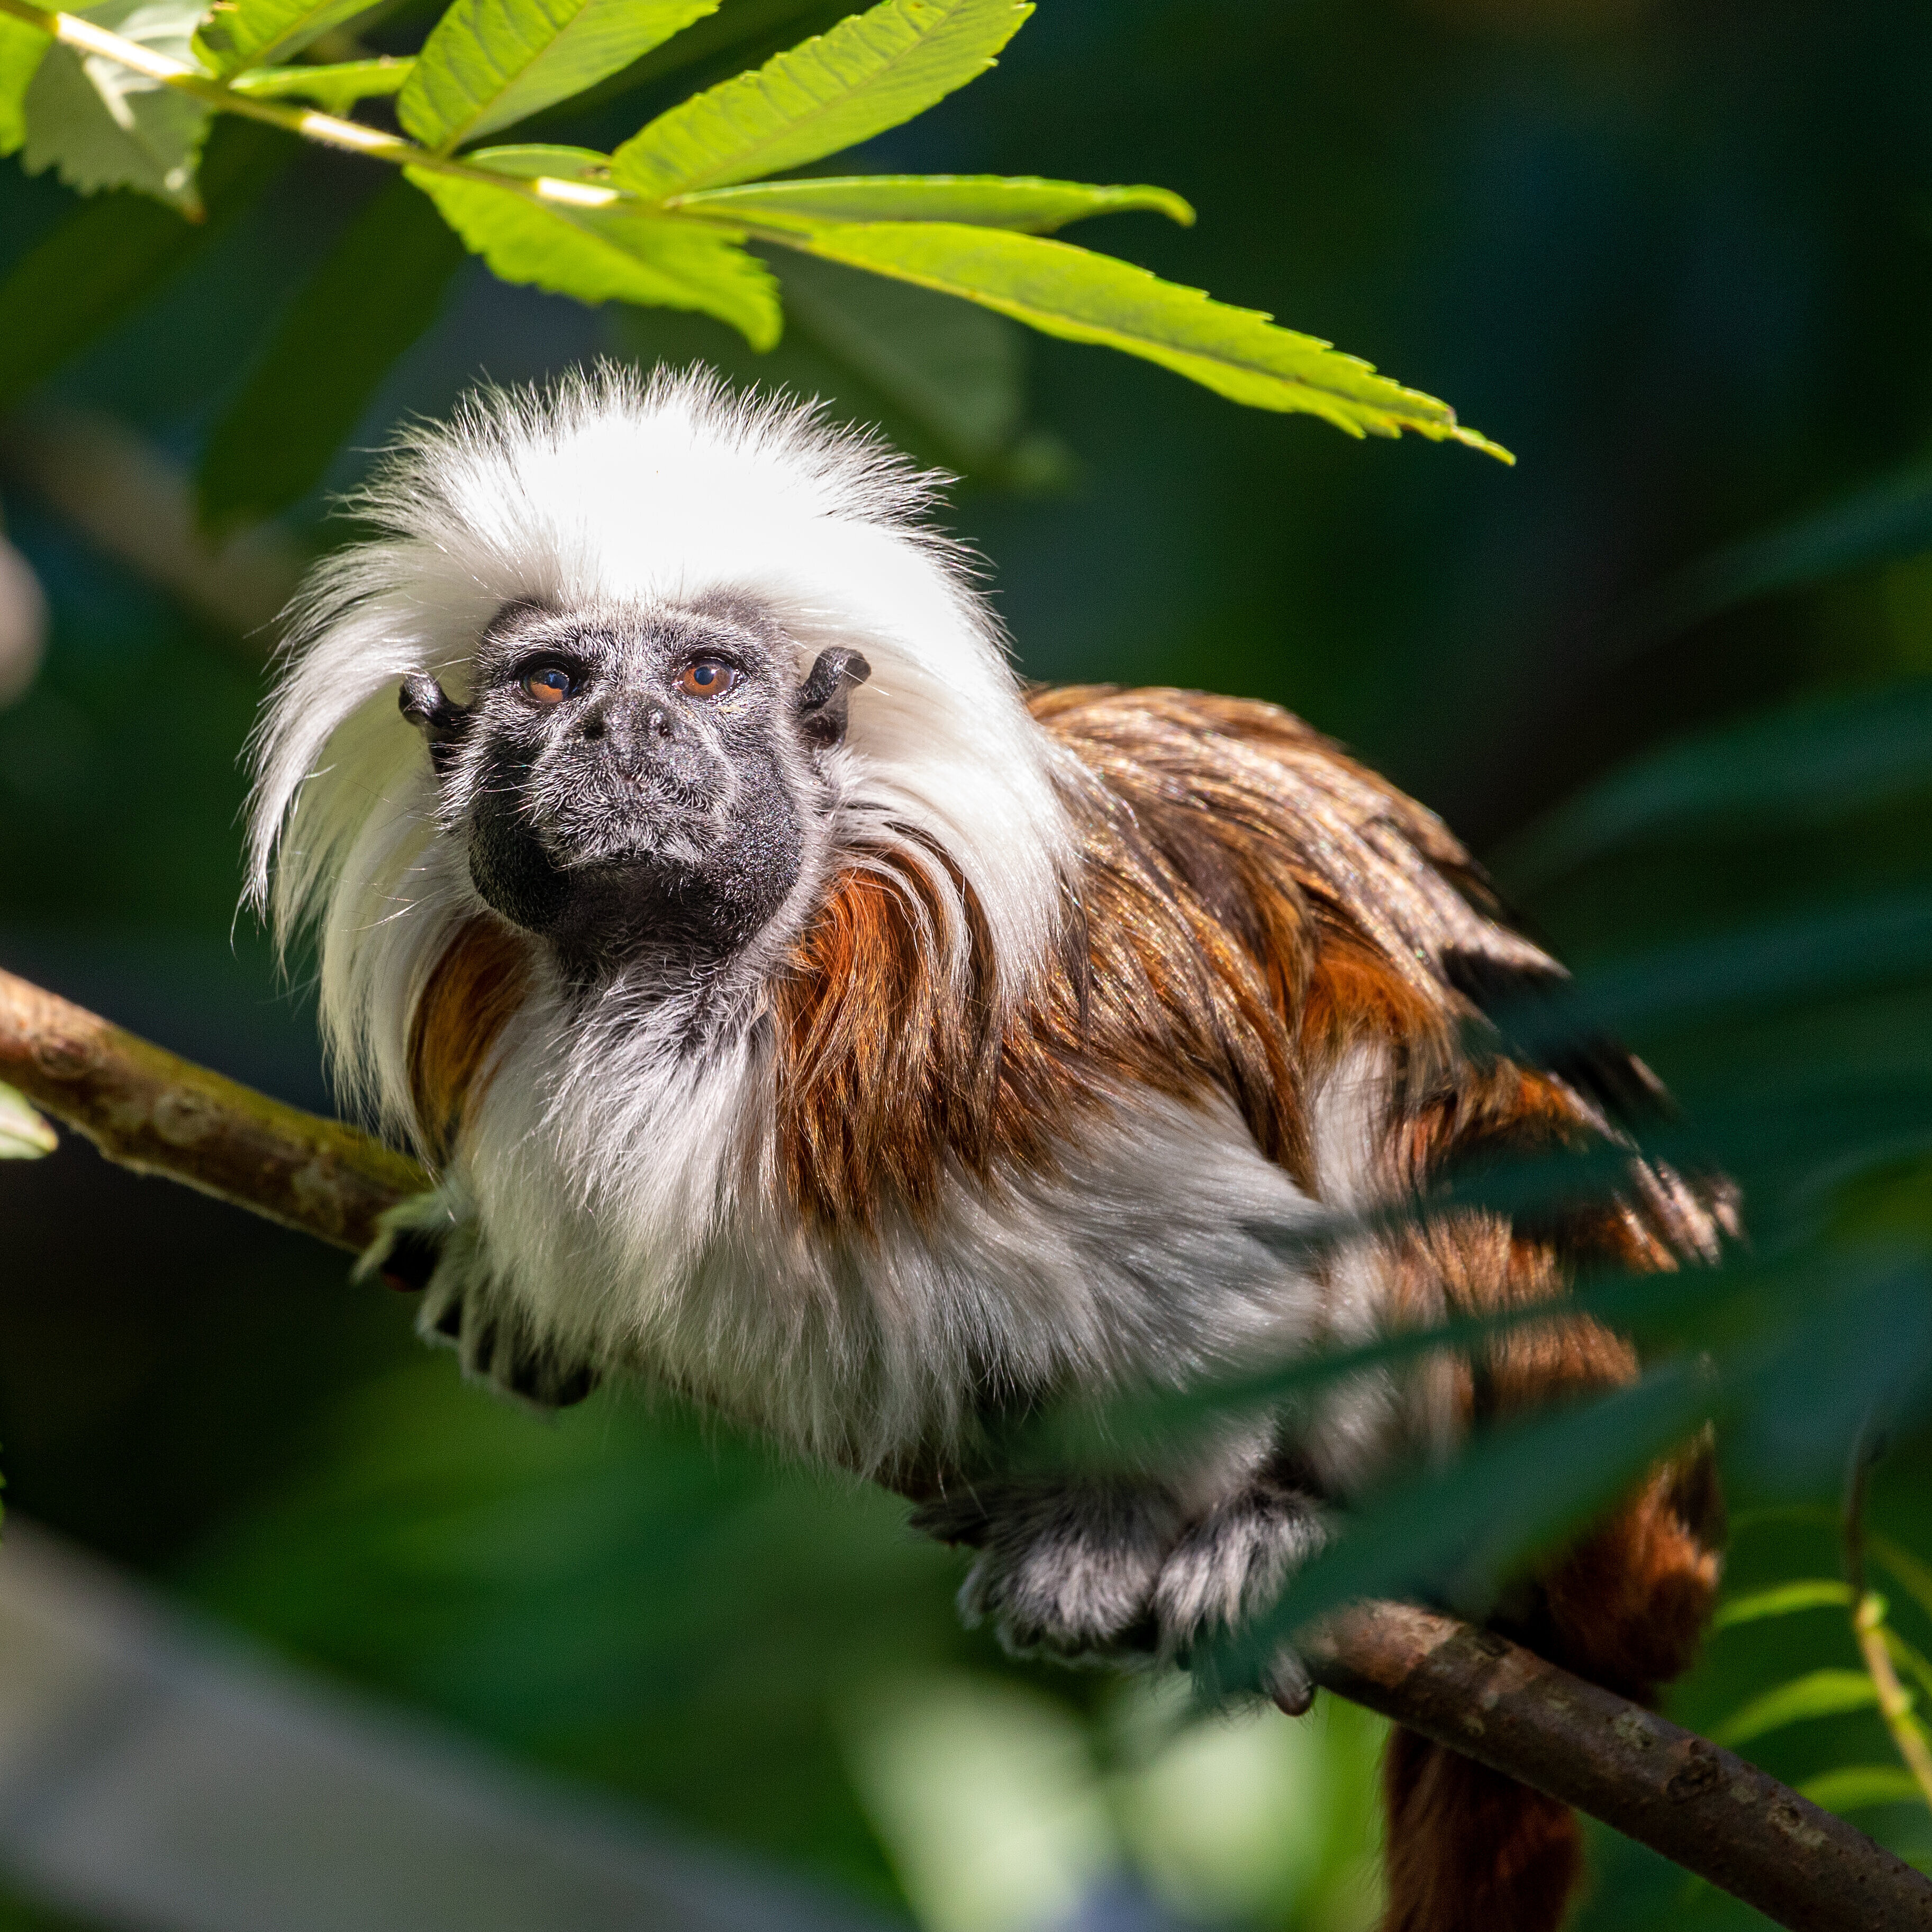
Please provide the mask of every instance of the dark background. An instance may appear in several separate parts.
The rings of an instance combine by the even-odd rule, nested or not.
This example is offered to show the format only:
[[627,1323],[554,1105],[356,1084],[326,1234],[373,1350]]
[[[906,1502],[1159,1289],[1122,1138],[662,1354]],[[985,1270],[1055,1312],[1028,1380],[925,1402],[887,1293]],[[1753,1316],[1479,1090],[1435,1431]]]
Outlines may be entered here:
[[[1000,460],[965,464],[916,420],[892,426],[967,473],[950,521],[982,550],[1027,676],[1184,683],[1280,700],[1348,742],[1495,857],[1534,925],[1581,964],[1927,880],[1925,790],[1836,813],[1672,833],[1550,878],[1517,865],[1526,828],[1589,781],[1686,732],[1781,704],[1894,686],[1912,703],[1932,665],[1932,561],[1904,554],[1670,627],[1659,590],[1724,546],[1864,488],[1924,452],[1932,400],[1932,14],[1912,0],[1047,0],[993,74],[851,162],[858,169],[1028,173],[1171,185],[1200,211],[1192,232],[1132,214],[1075,237],[1328,338],[1436,395],[1518,455],[1513,470],[1460,448],[1352,441],[1310,420],[1242,411],[1147,364],[1007,332],[1025,371],[1024,416]],[[0,1168],[0,1438],[9,1504],[172,1585],[296,1654],[884,1900],[904,1903],[909,1852],[863,1794],[868,1709],[917,1710],[932,1685],[1015,1682],[1077,1729],[1114,1807],[1123,1865],[1186,1904],[1138,1814],[1117,1693],[1094,1681],[1015,1672],[952,1623],[954,1560],[906,1538],[890,1504],[776,1468],[765,1454],[634,1400],[605,1396],[548,1428],[494,1406],[412,1341],[407,1306],[346,1282],[341,1258],[179,1190],[110,1171],[72,1142],[48,1162]],[[0,960],[176,1048],[305,1105],[327,1105],[301,976],[284,985],[236,900],[242,749],[271,640],[212,623],[80,532],[20,460],[0,472],[0,506],[52,603],[52,648],[38,681],[0,719]],[[163,285],[17,406],[102,412],[190,470],[285,303],[380,171],[310,152]],[[652,315],[602,314],[494,283],[473,263],[369,402],[327,482],[344,487],[405,411],[439,412],[470,381],[535,377],[595,353],[707,357],[762,374],[721,327]],[[1343,1716],[1282,1787],[1323,1814],[1318,1844],[1215,1907],[1249,1924],[1362,1924],[1366,1733]],[[1898,989],[1738,1020],[1718,1048],[1695,1028],[1640,1042],[1690,1090],[1810,1051],[1920,1064],[1932,1049],[1923,997]],[[1798,1618],[1758,1640],[1721,1637],[1682,1708],[1708,1723],[1784,1670],[1853,1661],[1841,1623]],[[1595,1922],[1632,1926],[1723,1907],[1606,1843]],[[69,196],[0,166],[0,272],[68,214]],[[1744,1522],[1736,1574],[1833,1574],[1829,1525],[1766,1531]],[[1797,1729],[1762,1759],[1786,1776],[1887,1754],[1874,1719],[1868,1734]],[[1908,1444],[1879,1506],[1915,1537],[1924,1487]],[[1833,1478],[1807,1464],[1748,1503],[1830,1502]],[[646,89],[574,133],[620,136],[657,104]],[[314,491],[286,520],[303,545],[336,539]],[[820,17],[766,5],[774,25],[720,74]],[[1932,1838],[1898,1808],[1874,1820],[1906,1846]]]

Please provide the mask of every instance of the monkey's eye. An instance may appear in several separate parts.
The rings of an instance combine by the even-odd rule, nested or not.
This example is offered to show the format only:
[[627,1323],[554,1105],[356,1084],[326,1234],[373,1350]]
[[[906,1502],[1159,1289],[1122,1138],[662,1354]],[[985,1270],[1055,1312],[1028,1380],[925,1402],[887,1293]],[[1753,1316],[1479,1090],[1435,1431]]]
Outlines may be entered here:
[[737,668],[719,658],[707,656],[697,658],[680,676],[676,688],[686,697],[708,700],[720,698],[734,688],[742,675]]
[[571,674],[558,666],[548,665],[530,672],[520,681],[524,693],[542,706],[556,705],[572,694],[578,682]]

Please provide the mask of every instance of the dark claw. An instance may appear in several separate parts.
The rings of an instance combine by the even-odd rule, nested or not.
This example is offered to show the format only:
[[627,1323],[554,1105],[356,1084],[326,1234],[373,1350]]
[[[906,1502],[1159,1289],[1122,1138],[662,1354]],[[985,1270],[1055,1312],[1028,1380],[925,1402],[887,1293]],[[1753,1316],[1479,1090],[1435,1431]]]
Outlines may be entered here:
[[498,1376],[502,1384],[510,1392],[535,1405],[552,1409],[573,1406],[586,1398],[598,1384],[596,1371],[584,1365],[568,1371],[562,1370],[554,1361],[544,1356],[532,1354],[514,1358],[507,1372]]
[[552,1406],[560,1408],[574,1406],[585,1400],[598,1386],[599,1378],[596,1371],[588,1366],[580,1366],[562,1376],[553,1385],[547,1399]]
[[418,1292],[427,1286],[441,1258],[441,1244],[430,1236],[414,1230],[405,1230],[395,1235],[380,1269],[380,1277],[386,1286],[399,1292]]

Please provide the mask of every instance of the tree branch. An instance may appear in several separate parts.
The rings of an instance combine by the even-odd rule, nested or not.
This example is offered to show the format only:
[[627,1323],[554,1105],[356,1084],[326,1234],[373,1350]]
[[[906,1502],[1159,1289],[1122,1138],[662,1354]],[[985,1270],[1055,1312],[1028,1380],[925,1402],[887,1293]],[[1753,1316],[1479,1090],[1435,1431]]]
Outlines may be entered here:
[[1302,1649],[1316,1683],[1599,1819],[1798,1932],[1920,1932],[1932,1924],[1932,1882],[1871,1839],[1727,1750],[1492,1634],[1413,1606],[1377,1602],[1356,1606],[1331,1620]]
[[[1319,1684],[1600,1819],[1798,1932],[1920,1932],[1932,1924],[1932,1882],[1855,1828],[1720,1748],[1493,1634],[1412,1606],[1374,1602],[1330,1618],[1304,1648]],[[373,1238],[380,1213],[428,1181],[418,1166],[346,1124],[290,1107],[158,1048],[16,976],[0,972],[0,1078],[93,1142],[106,1157],[142,1172],[160,1174],[339,1246],[359,1250]]]
[[377,1216],[399,1199],[430,1184],[420,1166],[347,1124],[291,1107],[162,1049],[14,975],[0,971],[0,1078],[52,1117],[86,1136],[107,1159],[140,1172],[162,1174],[338,1246],[359,1251],[374,1240]]

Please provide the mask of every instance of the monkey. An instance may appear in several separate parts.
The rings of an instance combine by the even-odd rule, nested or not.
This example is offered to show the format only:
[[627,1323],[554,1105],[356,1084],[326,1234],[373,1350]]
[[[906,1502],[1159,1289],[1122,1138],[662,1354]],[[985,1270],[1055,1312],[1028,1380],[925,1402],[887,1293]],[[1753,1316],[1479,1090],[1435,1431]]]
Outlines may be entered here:
[[[1537,1222],[1472,1206],[1401,1218],[1471,1155],[1624,1145],[1631,1108],[1663,1101],[1648,1070],[1607,1043],[1545,1065],[1481,1033],[1500,1004],[1562,981],[1441,821],[1306,724],[1268,704],[1178,690],[1023,686],[965,551],[933,525],[940,478],[786,397],[734,394],[710,375],[601,366],[542,389],[477,392],[446,422],[408,430],[353,503],[374,531],[316,567],[254,741],[248,889],[286,946],[314,934],[324,1042],[344,1095],[427,1162],[434,1187],[393,1211],[367,1264],[420,1295],[419,1328],[476,1377],[541,1410],[568,1406],[611,1376],[668,1389],[810,1460],[885,1482],[915,1500],[914,1526],[970,1552],[961,1607],[1016,1652],[1082,1662],[1187,1662],[1265,1610],[1362,1492],[1406,1458],[1442,1456],[1478,1424],[1636,1373],[1630,1345],[1585,1316],[1506,1329],[1478,1349],[1354,1377],[1294,1412],[1246,1414],[1114,1472],[1017,1466],[1002,1450],[1017,1420],[1142,1390],[1183,1390],[1404,1328],[1556,1300],[1588,1264],[1664,1270],[1714,1259],[1737,1220],[1728,1189],[1635,1157],[1608,1198]],[[1685,1667],[1717,1587],[1720,1515],[1708,1451],[1693,1445],[1537,1577],[1507,1627],[1552,1658],[1641,1699]],[[1577,1875],[1579,1834],[1565,1808],[1400,1730],[1387,1756],[1388,1932],[1551,1932]],[[1301,1661],[1283,1649],[1264,1687],[1291,1712],[1312,1696]]]

